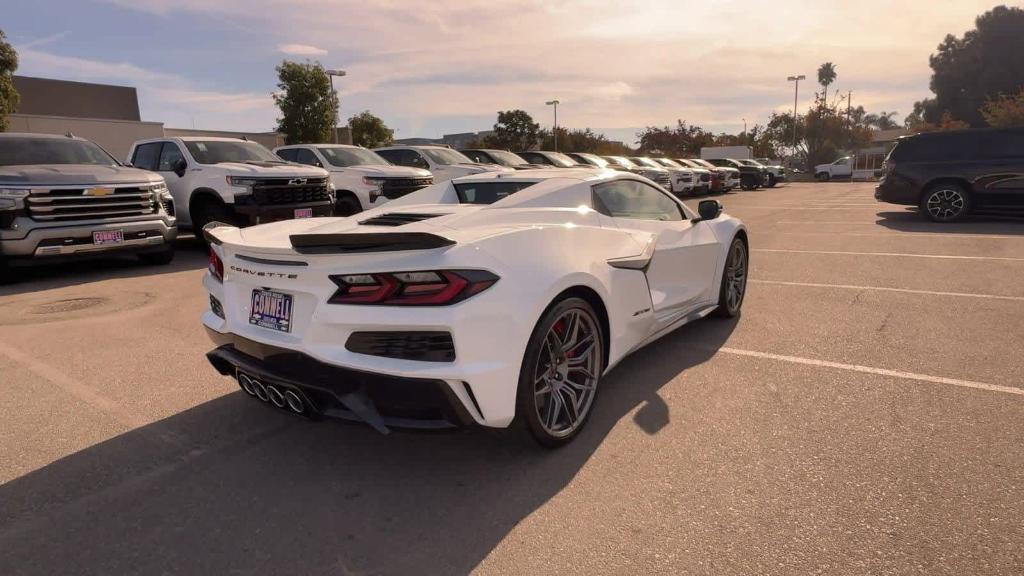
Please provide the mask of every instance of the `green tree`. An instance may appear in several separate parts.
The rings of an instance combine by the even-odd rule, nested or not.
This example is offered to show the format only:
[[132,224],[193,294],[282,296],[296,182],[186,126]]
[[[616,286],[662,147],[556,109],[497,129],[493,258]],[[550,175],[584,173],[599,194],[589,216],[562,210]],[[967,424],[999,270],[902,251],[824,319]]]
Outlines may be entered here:
[[701,147],[713,145],[715,137],[712,133],[698,126],[688,124],[680,119],[674,127],[657,127],[649,126],[637,134],[637,141],[640,145],[638,153],[647,154],[664,155],[670,157],[687,157],[699,155]]
[[13,74],[18,66],[18,57],[16,51],[6,40],[5,34],[0,29],[0,132],[6,131],[8,127],[7,115],[16,111],[20,101],[20,97],[13,84]]
[[489,147],[514,151],[527,150],[534,148],[537,144],[540,134],[540,124],[533,121],[532,117],[524,110],[517,109],[506,111],[498,111],[497,121],[494,125],[492,134],[483,139],[482,144]]
[[926,123],[937,126],[943,124],[944,113],[949,112],[952,118],[962,120],[974,127],[985,126],[985,118],[981,110],[986,102],[1003,94],[1014,94],[1024,88],[1024,17],[1024,8],[998,6],[976,18],[975,29],[966,32],[962,38],[948,34],[929,60],[933,72],[930,85],[934,98],[919,101],[921,119]]
[[349,118],[348,124],[351,131],[353,144],[369,148],[376,148],[392,144],[394,139],[394,130],[389,128],[381,119],[367,110]]
[[817,69],[817,76],[818,82],[823,88],[822,106],[827,105],[828,88],[837,78],[836,66],[830,62],[825,62]]
[[282,115],[278,120],[277,130],[285,134],[287,144],[332,142],[334,138],[333,132],[338,121],[338,98],[322,65],[318,62],[297,63],[285,60],[277,67],[279,92],[272,95]]
[[987,124],[996,128],[1019,127],[1024,126],[1024,88],[1016,94],[1008,95],[1002,94],[994,98],[990,98],[982,107],[980,111]]
[[898,128],[898,125],[893,118],[898,115],[896,111],[890,112],[883,111],[877,114],[868,114],[864,116],[864,124],[871,126],[880,130],[888,130]]

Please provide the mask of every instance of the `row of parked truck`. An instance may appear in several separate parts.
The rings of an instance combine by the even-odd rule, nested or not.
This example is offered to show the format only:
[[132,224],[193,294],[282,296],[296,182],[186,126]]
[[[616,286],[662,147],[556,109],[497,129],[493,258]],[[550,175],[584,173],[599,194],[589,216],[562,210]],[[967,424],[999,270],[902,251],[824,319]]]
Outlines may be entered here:
[[69,135],[0,134],[0,278],[11,278],[10,266],[105,251],[134,252],[143,260],[158,265],[172,260],[177,230],[198,230],[212,220],[244,226],[292,218],[355,214],[434,183],[473,173],[541,168],[567,168],[618,169],[643,175],[678,195],[724,192],[738,186],[747,189],[773,185],[786,176],[749,160],[631,157],[543,151],[457,150],[441,146],[393,146],[372,150],[349,145],[315,144],[283,146],[271,150],[248,140],[207,137],[169,137],[136,141],[123,163],[90,141]]

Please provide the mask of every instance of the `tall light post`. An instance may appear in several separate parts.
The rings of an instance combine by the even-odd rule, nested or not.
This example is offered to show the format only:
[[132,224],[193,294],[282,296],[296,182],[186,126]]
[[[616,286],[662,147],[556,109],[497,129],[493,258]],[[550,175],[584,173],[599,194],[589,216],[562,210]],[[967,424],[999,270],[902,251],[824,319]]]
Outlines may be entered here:
[[558,104],[561,102],[557,99],[546,102],[546,105],[553,106],[554,114],[554,127],[553,131],[554,143],[554,151],[557,152],[558,150],[557,136],[558,132],[557,110]]
[[797,140],[797,107],[798,95],[799,81],[807,79],[805,75],[801,75],[797,76],[789,76],[786,80],[795,82],[794,104],[793,111],[793,138],[794,154],[795,156],[798,145]]
[[[335,87],[334,89],[333,78],[336,77],[341,77],[346,76],[346,71],[339,69],[328,69],[324,71],[326,72],[330,78],[331,86],[332,90],[337,94]],[[336,125],[334,129],[334,136],[333,140],[336,145],[338,142],[338,127],[336,121]],[[340,122],[340,108],[337,112],[337,118]]]

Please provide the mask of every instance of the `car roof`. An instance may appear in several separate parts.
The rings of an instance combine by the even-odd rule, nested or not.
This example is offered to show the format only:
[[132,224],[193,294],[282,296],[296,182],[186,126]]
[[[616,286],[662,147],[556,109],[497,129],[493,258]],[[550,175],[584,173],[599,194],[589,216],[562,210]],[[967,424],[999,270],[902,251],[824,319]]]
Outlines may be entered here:
[[360,146],[343,144],[325,143],[320,144],[318,143],[306,143],[304,144],[283,145],[274,148],[274,150],[285,149],[294,149],[299,148],[318,147],[341,148],[356,149],[366,149]]
[[56,139],[69,139],[83,141],[89,141],[88,139],[72,135],[71,136],[58,134],[32,133],[2,132],[0,134],[0,138],[10,139],[25,138]]
[[537,181],[555,179],[561,179],[579,181],[596,181],[611,180],[617,175],[629,174],[611,170],[599,171],[592,168],[538,168],[536,169],[520,170],[513,172],[486,172],[458,177],[451,180],[455,183],[484,182],[497,180],[506,181]]
[[435,145],[395,145],[389,146],[375,148],[372,150],[382,150],[405,149],[435,149],[456,150],[447,146]]

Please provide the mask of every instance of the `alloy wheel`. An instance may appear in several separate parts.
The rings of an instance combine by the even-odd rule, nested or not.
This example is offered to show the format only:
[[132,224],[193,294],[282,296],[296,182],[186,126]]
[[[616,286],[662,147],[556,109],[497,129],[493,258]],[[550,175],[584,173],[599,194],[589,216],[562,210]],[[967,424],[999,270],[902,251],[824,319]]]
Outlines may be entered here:
[[926,203],[926,209],[933,219],[943,221],[947,221],[955,219],[961,215],[965,209],[967,204],[966,199],[961,191],[954,189],[948,189],[944,188],[932,192],[928,197]]
[[737,241],[732,245],[728,261],[729,262],[725,271],[727,284],[726,289],[726,303],[729,309],[734,311],[738,309],[742,303],[745,291],[747,276],[747,257],[745,245],[741,242]]
[[545,336],[534,373],[534,390],[536,413],[541,427],[553,437],[565,437],[575,432],[583,423],[591,407],[596,391],[601,362],[598,327],[594,318],[583,309],[574,308],[566,311],[553,323]]

